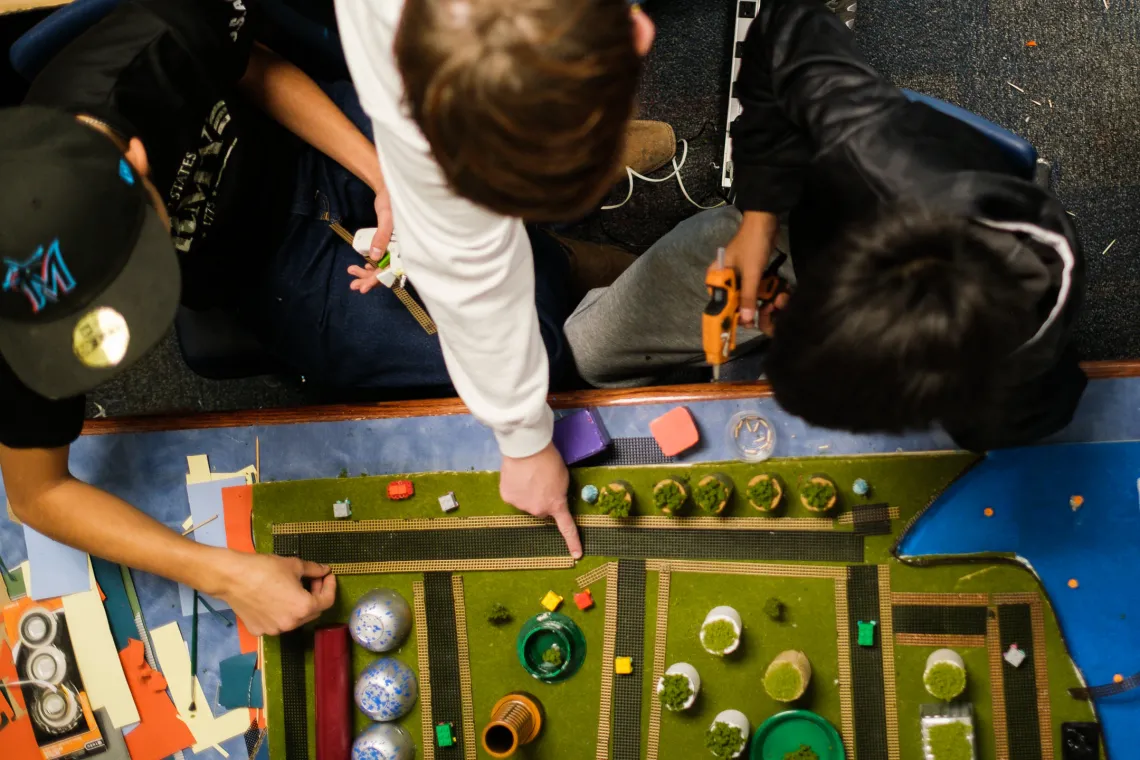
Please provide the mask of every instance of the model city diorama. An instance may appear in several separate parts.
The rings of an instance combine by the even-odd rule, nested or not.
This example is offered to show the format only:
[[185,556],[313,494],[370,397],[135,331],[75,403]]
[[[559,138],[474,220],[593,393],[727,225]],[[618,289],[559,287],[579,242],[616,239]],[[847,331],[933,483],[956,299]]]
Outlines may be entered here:
[[[558,421],[555,441],[572,468],[576,515],[587,556],[575,563],[552,524],[515,512],[498,498],[496,473],[463,472],[262,484],[252,487],[256,548],[328,564],[338,576],[338,603],[315,627],[264,642],[270,755],[276,760],[392,760],[507,757],[636,760],[745,757],[754,760],[1095,760],[1102,757],[1094,712],[1071,664],[1050,603],[1032,573],[1009,561],[910,564],[895,558],[899,537],[978,457],[964,453],[766,460],[772,433],[760,417],[744,415],[729,425],[744,462],[682,465],[669,460],[700,440],[688,410],[679,407],[652,425],[653,439],[625,439],[619,452],[588,410]],[[962,520],[991,520],[995,507],[980,505]],[[614,466],[589,466],[600,457],[616,457]]]

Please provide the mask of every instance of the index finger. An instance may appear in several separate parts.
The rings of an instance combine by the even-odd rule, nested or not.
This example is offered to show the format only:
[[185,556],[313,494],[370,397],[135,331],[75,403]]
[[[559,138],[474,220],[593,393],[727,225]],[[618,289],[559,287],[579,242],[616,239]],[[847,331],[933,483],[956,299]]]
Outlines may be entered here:
[[564,506],[553,513],[556,524],[566,543],[571,555],[575,559],[580,559],[583,555],[582,546],[576,523],[569,511],[568,507]]

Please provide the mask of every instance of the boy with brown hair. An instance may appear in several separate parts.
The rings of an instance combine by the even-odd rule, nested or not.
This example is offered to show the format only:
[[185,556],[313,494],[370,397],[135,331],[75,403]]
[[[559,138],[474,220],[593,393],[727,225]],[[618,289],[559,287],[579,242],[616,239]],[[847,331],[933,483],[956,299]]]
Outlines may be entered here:
[[[493,429],[502,454],[501,495],[504,500],[531,514],[555,517],[573,555],[581,556],[581,544],[567,506],[568,472],[551,442],[553,415],[546,401],[550,368],[543,340],[551,331],[561,335],[561,324],[549,324],[535,308],[535,262],[548,237],[523,223],[573,219],[596,207],[624,164],[662,164],[672,155],[673,135],[666,125],[630,124],[642,60],[654,38],[654,25],[637,6],[614,0],[337,0],[336,8],[344,52],[363,107],[370,118],[387,185],[405,269],[438,326],[443,354],[453,385],[476,417]],[[363,292],[375,285],[372,266],[351,268]],[[630,259],[592,262],[599,269],[620,270]],[[627,134],[640,132],[641,139],[627,141]]]

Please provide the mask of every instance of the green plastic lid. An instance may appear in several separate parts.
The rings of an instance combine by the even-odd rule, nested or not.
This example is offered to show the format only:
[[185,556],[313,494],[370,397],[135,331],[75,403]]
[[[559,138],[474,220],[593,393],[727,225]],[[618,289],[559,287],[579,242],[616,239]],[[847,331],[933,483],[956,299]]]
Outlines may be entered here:
[[809,710],[797,710],[780,713],[771,717],[758,728],[751,742],[750,760],[783,760],[786,754],[797,750],[802,745],[807,745],[823,760],[846,760],[845,750],[838,732],[826,719]]

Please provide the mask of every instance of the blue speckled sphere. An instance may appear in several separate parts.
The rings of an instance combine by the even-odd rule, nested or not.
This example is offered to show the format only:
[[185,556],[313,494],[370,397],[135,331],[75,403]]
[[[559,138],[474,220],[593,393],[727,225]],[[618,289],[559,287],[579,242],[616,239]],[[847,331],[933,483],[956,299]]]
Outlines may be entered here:
[[594,485],[585,485],[581,491],[581,497],[587,504],[593,504],[597,502],[599,497],[599,489]]
[[409,732],[397,724],[379,723],[371,726],[361,733],[354,742],[352,750],[352,760],[412,760],[415,756],[415,744]]
[[361,646],[373,652],[382,653],[396,649],[405,641],[412,624],[412,612],[406,600],[397,592],[391,589],[381,588],[368,592],[359,600],[352,613],[348,624],[351,637]]
[[859,478],[854,481],[853,490],[856,495],[865,496],[869,493],[870,487],[867,481],[861,478]]
[[397,720],[407,714],[415,704],[418,694],[418,682],[415,674],[406,664],[391,658],[382,658],[367,667],[358,680],[355,687],[354,696],[357,707],[372,720],[382,722]]

